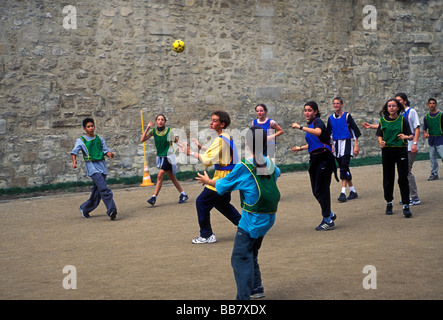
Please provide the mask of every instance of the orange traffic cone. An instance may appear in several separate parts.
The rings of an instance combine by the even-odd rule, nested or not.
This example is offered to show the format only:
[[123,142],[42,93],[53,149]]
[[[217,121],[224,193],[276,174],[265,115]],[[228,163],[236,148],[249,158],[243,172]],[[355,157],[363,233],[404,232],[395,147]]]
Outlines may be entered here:
[[144,166],[143,180],[141,185],[139,186],[152,186],[155,184],[153,183],[152,183],[150,175],[148,170],[148,166]]

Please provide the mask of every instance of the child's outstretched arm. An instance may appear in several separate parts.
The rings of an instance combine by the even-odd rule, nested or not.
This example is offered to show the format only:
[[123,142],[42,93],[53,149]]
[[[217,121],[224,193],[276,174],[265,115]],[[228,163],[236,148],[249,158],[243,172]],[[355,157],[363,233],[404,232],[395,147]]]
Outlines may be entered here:
[[267,141],[275,141],[277,137],[283,134],[284,134],[284,130],[275,122],[273,127],[271,128],[274,129],[275,133],[267,137]]
[[151,123],[150,121],[147,126],[140,139],[140,141],[141,143],[147,140],[152,136],[148,133],[150,129],[153,125],[152,121]]
[[377,129],[378,127],[379,126],[375,124],[371,124],[369,123],[365,122],[362,124],[364,128],[369,129]]
[[200,161],[201,161],[201,159],[200,154],[195,152],[191,151],[189,144],[186,144],[186,145],[181,141],[177,141],[177,144],[179,148],[179,152],[185,153],[189,156],[193,157]]
[[191,138],[191,142],[195,143],[198,148],[198,150],[206,151],[208,148],[201,145],[199,141],[197,139],[193,138]]
[[216,181],[217,180],[210,179],[206,171],[205,172],[204,170],[203,175],[197,172],[198,177],[195,178],[198,182],[203,184],[204,186],[205,184],[215,187]]

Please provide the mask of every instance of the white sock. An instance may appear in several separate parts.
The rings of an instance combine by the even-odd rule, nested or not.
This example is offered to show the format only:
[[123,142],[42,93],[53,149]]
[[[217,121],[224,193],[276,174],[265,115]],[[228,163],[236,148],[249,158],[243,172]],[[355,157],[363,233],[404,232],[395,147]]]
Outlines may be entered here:
[[346,193],[346,187],[342,187],[341,193],[347,194]]
[[351,192],[356,192],[355,188],[353,187],[355,186],[351,186],[350,189]]

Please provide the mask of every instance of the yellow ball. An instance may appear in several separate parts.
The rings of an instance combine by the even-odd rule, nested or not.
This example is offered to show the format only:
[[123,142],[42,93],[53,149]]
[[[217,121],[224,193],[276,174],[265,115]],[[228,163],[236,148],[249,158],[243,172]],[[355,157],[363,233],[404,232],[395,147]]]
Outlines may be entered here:
[[178,39],[173,42],[172,47],[175,52],[180,53],[184,51],[185,49],[185,43],[181,40]]

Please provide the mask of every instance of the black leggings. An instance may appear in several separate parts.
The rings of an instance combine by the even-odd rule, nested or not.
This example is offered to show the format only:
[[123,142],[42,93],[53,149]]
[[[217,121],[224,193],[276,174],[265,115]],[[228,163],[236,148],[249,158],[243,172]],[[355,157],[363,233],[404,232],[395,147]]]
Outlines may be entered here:
[[326,218],[330,216],[331,210],[331,201],[330,192],[331,176],[335,168],[335,160],[331,152],[327,151],[317,155],[311,154],[309,172],[312,192],[314,196],[320,205],[321,206],[322,216]]
[[393,201],[393,196],[395,180],[395,166],[397,163],[398,180],[401,196],[401,200],[403,204],[409,204],[409,200],[408,163],[408,152],[406,147],[386,147],[382,149],[383,180],[384,196],[385,200],[389,202]]

